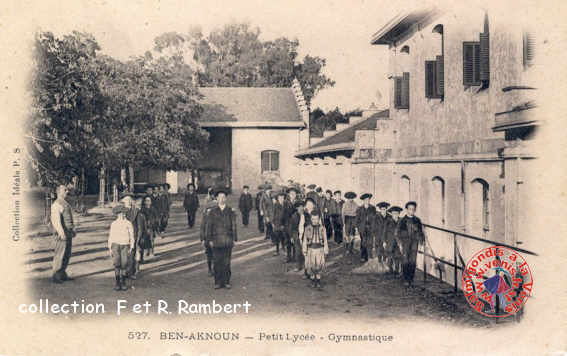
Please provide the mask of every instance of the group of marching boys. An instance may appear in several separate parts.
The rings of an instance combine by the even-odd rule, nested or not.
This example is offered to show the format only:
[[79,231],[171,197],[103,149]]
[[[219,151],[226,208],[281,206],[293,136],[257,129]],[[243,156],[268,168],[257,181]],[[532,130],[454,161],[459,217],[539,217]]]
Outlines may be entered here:
[[[296,263],[295,272],[303,271],[303,278],[311,280],[312,287],[321,289],[321,276],[325,269],[325,257],[329,252],[329,241],[344,246],[343,258],[349,265],[352,259],[347,255],[353,255],[355,236],[360,235],[360,262],[364,263],[374,256],[387,267],[390,273],[402,275],[407,285],[411,285],[415,274],[418,245],[425,239],[421,222],[415,214],[417,204],[412,201],[405,203],[405,215],[401,217],[402,208],[382,201],[374,207],[370,202],[372,195],[368,193],[360,195],[361,205],[355,201],[357,194],[353,192],[346,192],[343,199],[341,191],[325,190],[313,184],[306,186],[294,186],[284,189],[274,189],[268,184],[261,184],[254,200],[247,185],[238,201],[244,227],[249,224],[249,215],[255,205],[258,215],[258,228],[275,246],[274,256],[280,255],[280,249],[285,252],[285,263]],[[168,183],[160,185],[148,185],[144,196],[137,199],[130,193],[124,193],[120,204],[112,209],[118,218],[111,224],[108,243],[114,265],[116,281],[115,290],[127,290],[127,278],[135,279],[145,258],[153,258],[155,238],[161,236],[167,227],[171,202],[168,191]],[[209,189],[203,209],[203,220],[200,233],[207,258],[209,276],[215,276],[215,288],[230,288],[230,252],[236,237],[235,215],[232,209],[219,209],[218,194]],[[200,207],[198,195],[194,186],[189,183],[183,204],[188,216],[188,224],[190,228],[194,226],[196,213]],[[211,229],[227,232],[219,235],[233,236],[226,252],[219,246],[211,246],[208,239]],[[214,224],[209,215],[218,210]],[[227,192],[221,190],[224,198]]]
[[169,184],[158,184],[147,185],[145,194],[137,199],[131,192],[124,192],[119,204],[113,208],[113,212],[117,217],[110,227],[108,245],[111,255],[115,272],[115,290],[124,290],[128,289],[127,278],[135,279],[140,269],[140,264],[144,264],[144,259],[154,258],[154,244],[155,238],[160,236],[166,229],[168,224],[171,201],[169,194]]
[[[405,203],[405,215],[400,217],[403,208],[384,202],[377,203],[376,208],[370,203],[372,195],[368,193],[360,195],[361,205],[355,201],[357,194],[353,192],[345,192],[343,201],[342,191],[325,190],[313,184],[306,187],[291,187],[284,190],[273,190],[269,184],[262,184],[256,197],[259,231],[267,233],[265,239],[271,239],[275,247],[274,257],[280,255],[280,248],[286,252],[286,263],[296,262],[295,272],[304,271],[303,278],[310,279],[313,287],[321,288],[321,275],[325,268],[325,256],[329,251],[329,241],[344,245],[343,259],[350,264],[352,259],[346,257],[353,254],[355,236],[359,234],[361,243],[360,254],[361,263],[368,261],[370,257],[375,257],[382,263],[388,267],[389,273],[402,275],[407,286],[411,284],[415,274],[418,245],[424,242],[423,228],[420,220],[415,214],[417,204],[412,201]],[[246,185],[239,204],[244,220],[247,224],[250,207],[248,187]],[[245,199],[248,203],[242,204]]]

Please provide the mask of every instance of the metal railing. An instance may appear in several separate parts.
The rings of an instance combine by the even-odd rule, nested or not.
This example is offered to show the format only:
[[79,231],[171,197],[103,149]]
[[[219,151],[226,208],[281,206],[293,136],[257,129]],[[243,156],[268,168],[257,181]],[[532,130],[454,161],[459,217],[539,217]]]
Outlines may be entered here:
[[[466,266],[466,264],[460,253],[458,246],[457,239],[460,238],[477,241],[492,245],[505,247],[518,252],[534,256],[538,255],[534,252],[530,251],[503,243],[500,242],[482,238],[468,234],[428,224],[423,224],[424,227],[446,233],[451,235],[453,244],[453,261],[449,262],[434,255],[426,252],[426,246],[428,243],[427,237],[422,249],[417,252],[423,255],[423,272],[424,284],[427,280],[427,268],[426,257],[432,258],[436,262],[453,267],[454,287],[454,293],[458,294],[458,270],[463,271]],[[431,245],[429,250],[433,251]]]

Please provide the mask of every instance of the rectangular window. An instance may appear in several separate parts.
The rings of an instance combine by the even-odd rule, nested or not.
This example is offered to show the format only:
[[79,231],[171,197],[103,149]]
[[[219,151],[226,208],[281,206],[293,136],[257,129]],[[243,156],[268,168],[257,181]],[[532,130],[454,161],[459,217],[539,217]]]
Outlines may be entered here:
[[468,86],[476,86],[481,85],[480,70],[480,42],[463,42],[463,85]]
[[404,72],[402,76],[394,77],[394,104],[395,108],[400,109],[409,109],[409,72]]
[[436,61],[425,61],[425,94],[426,98],[438,98],[440,97],[437,92],[437,66]]
[[271,171],[278,171],[279,169],[279,152],[277,151],[263,151],[261,154],[261,166],[262,172]]

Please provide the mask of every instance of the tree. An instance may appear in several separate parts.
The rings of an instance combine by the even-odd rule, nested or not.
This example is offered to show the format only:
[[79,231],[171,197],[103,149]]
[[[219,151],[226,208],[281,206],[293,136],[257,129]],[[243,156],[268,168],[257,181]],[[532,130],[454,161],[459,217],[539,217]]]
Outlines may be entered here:
[[26,123],[30,164],[37,179],[41,185],[53,185],[69,182],[97,159],[93,144],[93,124],[99,119],[103,109],[102,98],[97,81],[97,73],[93,69],[93,63],[97,52],[100,48],[94,37],[88,34],[76,31],[59,39],[49,32],[40,32],[36,35],[34,43],[34,64],[30,89],[32,93],[32,106],[30,118]]
[[332,87],[335,83],[323,73],[326,62],[323,58],[307,55],[301,60],[297,59],[298,54],[299,42],[296,38],[292,40],[282,37],[276,39],[272,41],[263,41],[259,38],[261,33],[259,28],[251,28],[249,24],[243,23],[232,23],[212,31],[208,36],[204,36],[201,30],[197,28],[191,29],[188,34],[166,33],[156,37],[154,49],[161,54],[185,58],[186,63],[190,60],[196,63],[198,81],[200,86],[271,87],[290,87],[294,78],[299,80],[307,103],[309,104],[315,95],[321,90],[328,87]]
[[166,58],[153,58],[150,53],[123,63],[108,56],[96,55],[100,47],[91,35],[75,32],[60,39],[47,32],[37,34],[34,48],[35,60],[32,83],[33,111],[27,127],[32,166],[42,185],[52,185],[68,182],[89,167],[122,168],[130,164],[141,168],[152,167],[178,170],[191,168],[200,157],[201,150],[207,141],[207,133],[199,128],[197,121],[202,111],[198,102],[199,94],[191,84],[192,69],[178,57]]

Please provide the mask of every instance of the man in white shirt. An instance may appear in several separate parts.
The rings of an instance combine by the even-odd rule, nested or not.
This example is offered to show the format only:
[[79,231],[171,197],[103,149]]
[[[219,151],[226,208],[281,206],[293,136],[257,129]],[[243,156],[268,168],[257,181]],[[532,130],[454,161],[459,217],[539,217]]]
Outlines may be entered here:
[[120,204],[113,208],[113,213],[117,215],[117,219],[111,224],[108,242],[108,247],[112,257],[115,274],[116,284],[113,290],[126,290],[127,288],[125,279],[128,265],[128,255],[132,252],[135,245],[134,228],[131,222],[127,219],[125,215],[128,210],[124,205]]
[[74,230],[74,225],[71,207],[65,199],[68,193],[67,187],[63,185],[57,186],[57,199],[51,204],[51,224],[55,232],[55,244],[53,262],[53,272],[52,281],[60,285],[64,281],[73,280],[67,275],[66,270],[71,256],[72,244],[72,239],[76,234]]

